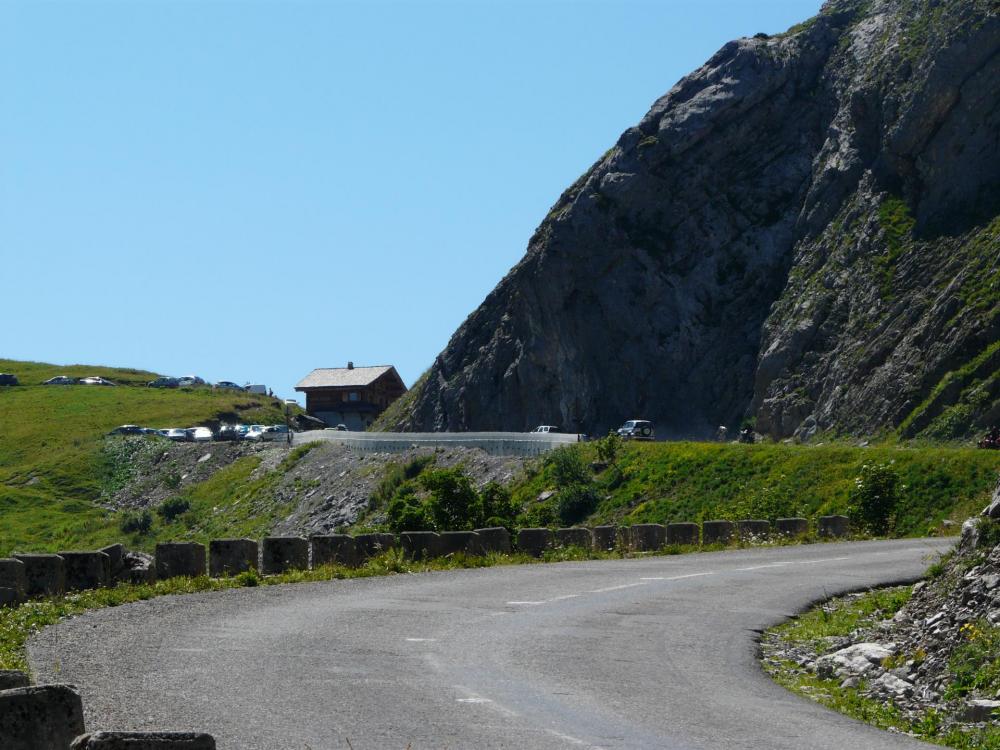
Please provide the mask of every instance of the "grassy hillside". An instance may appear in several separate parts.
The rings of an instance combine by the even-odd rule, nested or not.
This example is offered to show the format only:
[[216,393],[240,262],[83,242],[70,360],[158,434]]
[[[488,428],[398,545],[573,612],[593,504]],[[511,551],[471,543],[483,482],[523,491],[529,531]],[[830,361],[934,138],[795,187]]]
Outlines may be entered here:
[[[982,510],[1000,474],[1000,452],[955,448],[852,447],[841,445],[808,446],[776,444],[634,443],[625,445],[612,467],[587,468],[588,480],[597,500],[593,512],[586,519],[589,524],[694,521],[709,519],[767,518],[845,513],[851,490],[863,464],[888,464],[898,474],[901,487],[896,532],[902,535],[922,535],[938,529],[946,518],[961,520]],[[527,518],[546,524],[558,522],[558,494],[541,502],[537,498],[545,491],[559,489],[558,467],[551,457],[514,487],[514,497],[528,509]],[[586,467],[597,458],[593,443],[572,447],[580,453]]]
[[[111,470],[102,451],[104,434],[119,424],[134,423],[152,427],[185,427],[222,419],[269,423],[284,421],[280,401],[236,391],[217,391],[204,387],[171,390],[142,388],[156,374],[137,370],[83,366],[60,366],[0,360],[0,372],[14,372],[24,386],[0,387],[0,556],[14,549],[55,550],[70,547],[89,547],[119,539],[119,516],[95,506]],[[97,374],[119,383],[119,387],[83,386],[43,386],[37,384],[60,373],[76,377]]]

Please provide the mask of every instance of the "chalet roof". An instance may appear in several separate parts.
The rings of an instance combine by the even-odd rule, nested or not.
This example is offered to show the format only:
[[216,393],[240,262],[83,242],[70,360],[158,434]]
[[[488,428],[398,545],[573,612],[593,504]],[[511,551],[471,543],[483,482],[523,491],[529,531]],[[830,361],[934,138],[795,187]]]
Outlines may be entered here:
[[395,372],[394,367],[390,366],[378,366],[343,368],[316,368],[295,386],[295,390],[302,390],[312,388],[347,387],[363,387],[369,385],[388,372]]

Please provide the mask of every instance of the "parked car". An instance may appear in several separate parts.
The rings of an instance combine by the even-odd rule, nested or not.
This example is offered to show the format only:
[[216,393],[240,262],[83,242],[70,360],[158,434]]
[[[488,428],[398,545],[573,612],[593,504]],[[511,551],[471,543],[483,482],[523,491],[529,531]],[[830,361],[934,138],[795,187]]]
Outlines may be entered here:
[[135,435],[144,434],[144,428],[137,425],[122,425],[111,430],[108,434],[111,435]]
[[622,427],[617,430],[617,434],[625,439],[650,440],[654,440],[654,432],[653,423],[647,420],[628,420]]
[[211,429],[203,426],[197,426],[195,427],[187,428],[188,440],[195,442],[210,442],[213,438],[213,434]]
[[268,391],[267,387],[263,384],[248,384],[242,388],[249,393],[263,395],[267,395]]
[[256,425],[250,425],[246,432],[243,436],[242,439],[254,441],[260,441],[262,438],[262,434],[265,429],[265,425],[254,424]]
[[239,385],[234,382],[230,381],[220,381],[215,383],[213,387],[215,388],[226,389],[243,390],[242,386]]
[[147,387],[162,388],[177,388],[179,385],[179,379],[172,377],[163,376],[147,383]]
[[118,384],[99,376],[90,376],[80,380],[79,383],[85,385],[115,386]]
[[536,433],[556,433],[560,432],[560,428],[558,426],[548,425],[539,425],[531,432]]
[[43,382],[42,385],[71,385],[77,383],[77,379],[66,376],[56,376]]
[[162,436],[160,430],[152,428],[146,428],[144,427],[140,429],[141,434],[149,436]]
[[19,385],[19,381],[16,375],[8,373],[0,373],[0,386],[15,386]]
[[286,426],[282,425],[266,426],[260,434],[260,440],[263,442],[286,441],[288,438],[288,430]]
[[241,429],[244,425],[222,424],[216,435],[216,439],[222,441],[239,441],[244,433]]
[[197,385],[204,385],[205,383],[204,379],[194,375],[187,375],[177,379],[178,385],[181,387],[189,387]]
[[335,426],[329,426],[323,429],[328,430],[343,431],[347,431],[348,429],[345,424],[339,424]]
[[186,429],[182,428],[169,428],[164,431],[164,436],[170,440],[178,442],[185,442],[190,440],[189,435]]

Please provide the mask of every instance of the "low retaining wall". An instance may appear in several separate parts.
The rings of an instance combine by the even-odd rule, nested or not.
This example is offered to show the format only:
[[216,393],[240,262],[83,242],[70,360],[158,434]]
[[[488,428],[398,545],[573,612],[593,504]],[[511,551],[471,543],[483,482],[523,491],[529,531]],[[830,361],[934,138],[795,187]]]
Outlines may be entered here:
[[191,542],[173,542],[156,544],[155,561],[155,568],[157,577],[162,579],[180,576],[194,577],[206,574],[206,551],[204,545]]
[[562,548],[575,547],[590,551],[593,547],[593,536],[592,531],[588,528],[575,527],[571,528],[560,528],[555,531],[555,542],[557,546]]
[[25,564],[26,588],[26,595],[30,598],[41,596],[57,596],[63,594],[65,590],[65,564],[62,558],[54,554],[14,554],[13,558],[18,560]]
[[213,577],[221,577],[227,575],[235,575],[247,571],[256,571],[258,567],[259,546],[255,540],[247,539],[220,539],[211,541],[209,545],[209,574]]
[[820,537],[834,538],[847,536],[849,532],[849,521],[848,517],[840,515],[834,515],[832,516],[824,516],[817,519],[817,535]]
[[261,571],[265,574],[276,574],[296,570],[305,570],[309,568],[309,543],[306,539],[299,537],[265,537],[261,543]]
[[0,746],[5,750],[39,750],[43,749],[62,750],[69,747],[75,738],[85,732],[82,700],[76,688],[70,685],[44,685],[16,688],[0,691]]
[[463,447],[478,448],[491,455],[514,456],[537,456],[559,447],[579,442],[582,437],[576,434],[554,433],[470,432],[466,433],[399,433],[349,432],[333,430],[294,433],[293,444],[298,445],[308,442],[323,441],[345,445],[355,450],[388,453],[399,453],[415,448]]

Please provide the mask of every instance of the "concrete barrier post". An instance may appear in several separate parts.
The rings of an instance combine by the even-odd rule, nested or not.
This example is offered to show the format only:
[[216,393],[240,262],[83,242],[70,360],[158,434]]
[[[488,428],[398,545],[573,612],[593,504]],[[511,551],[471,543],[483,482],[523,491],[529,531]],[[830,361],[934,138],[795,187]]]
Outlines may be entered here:
[[155,567],[157,579],[165,579],[181,576],[198,577],[206,574],[206,551],[203,544],[190,542],[157,543],[155,550]]
[[440,555],[447,555],[459,552],[471,555],[477,555],[481,554],[479,535],[473,531],[447,531],[440,533]]
[[725,520],[712,520],[710,521],[704,521],[702,525],[702,545],[717,544],[715,543],[728,544],[734,536],[735,530],[735,523]]
[[70,750],[217,750],[214,738],[207,734],[187,732],[103,732],[81,735],[71,745]]
[[4,669],[0,671],[0,691],[29,686],[30,682],[27,674],[19,670],[8,670]]
[[0,606],[16,606],[26,599],[27,584],[25,566],[22,561],[12,558],[0,558]]
[[511,551],[510,535],[507,529],[503,527],[490,527],[492,528],[477,529],[476,532],[479,536],[479,541],[481,553],[493,552],[505,554],[509,554]]
[[69,748],[74,739],[85,732],[82,700],[75,687],[68,685],[45,685],[24,687],[0,691],[0,747],[4,750],[37,750],[44,749],[62,750]]
[[354,536],[358,557],[360,562],[376,557],[396,547],[396,539],[395,535],[386,533],[368,533]]
[[744,519],[737,522],[738,535],[741,540],[745,542],[764,539],[770,535],[770,522],[766,520]]
[[618,528],[615,526],[598,526],[593,528],[592,532],[593,540],[593,549],[601,551],[612,551],[617,547],[618,537]]
[[262,540],[261,547],[261,571],[266,574],[277,574],[292,570],[308,570],[309,552],[309,543],[305,538],[297,537],[267,537]]
[[353,567],[358,566],[358,556],[355,539],[349,535],[339,534],[331,535],[313,535],[310,540],[313,568],[324,565],[336,564]]
[[111,578],[114,579],[120,574],[124,566],[126,550],[123,544],[117,543],[99,549],[98,551],[108,555],[110,560]]
[[809,523],[807,519],[803,518],[780,518],[776,520],[776,527],[777,533],[783,536],[792,537],[804,536],[808,533],[809,527]]
[[634,551],[652,551],[660,549],[664,546],[666,538],[666,530],[664,526],[659,524],[638,524],[630,526],[629,533],[630,548]]
[[111,579],[111,558],[102,552],[65,551],[58,554],[63,558],[65,569],[65,584],[67,590],[88,590],[108,586]]
[[818,536],[831,538],[844,537],[848,535],[849,531],[849,517],[841,515],[821,516],[817,522],[817,530]]
[[442,550],[440,537],[436,532],[424,531],[404,531],[399,534],[400,546],[405,556],[413,560],[424,560],[439,556]]
[[553,546],[554,538],[551,530],[544,528],[519,529],[517,536],[517,544],[518,550],[535,557],[540,557],[545,551]]
[[256,571],[258,567],[258,544],[255,540],[245,539],[221,539],[211,540],[209,544],[209,574],[213,577],[221,577],[227,575],[235,575],[247,571]]
[[65,564],[62,558],[54,554],[15,554],[13,557],[25,564],[26,590],[27,597],[48,596],[57,596],[63,594],[65,590]]
[[587,551],[591,551],[593,547],[593,534],[589,528],[577,527],[570,528],[560,528],[555,531],[555,542],[558,547],[566,548],[569,547],[576,547]]
[[667,544],[672,544],[694,546],[699,545],[700,529],[697,523],[678,522],[680,523],[671,523],[666,526],[666,540]]

